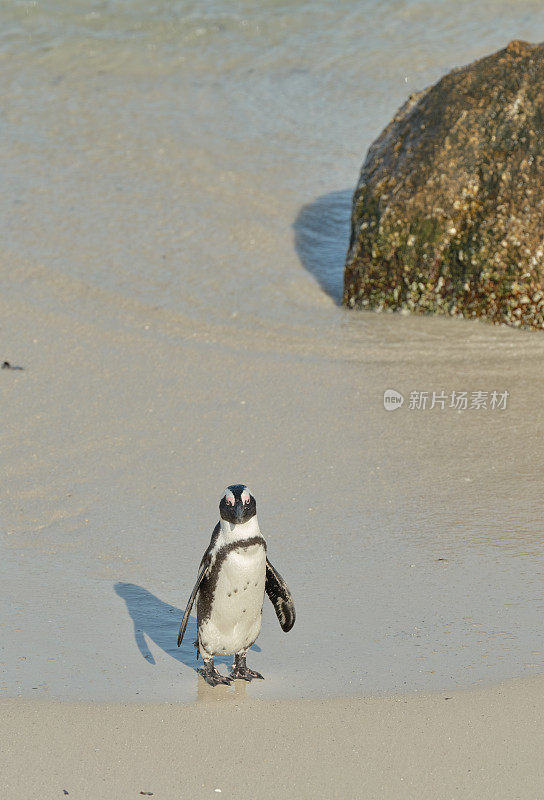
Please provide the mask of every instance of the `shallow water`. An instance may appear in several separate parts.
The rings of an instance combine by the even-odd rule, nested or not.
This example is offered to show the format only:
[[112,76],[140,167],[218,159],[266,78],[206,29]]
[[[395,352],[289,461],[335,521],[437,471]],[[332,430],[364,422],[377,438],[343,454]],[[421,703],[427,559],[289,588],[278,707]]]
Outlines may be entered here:
[[[267,680],[238,690],[265,697],[381,692],[465,685],[531,673],[544,667],[541,640],[543,545],[541,531],[542,340],[538,335],[460,321],[345,312],[339,305],[351,194],[367,147],[409,93],[425,86],[450,69],[518,38],[539,39],[544,20],[541,3],[264,3],[255,7],[222,3],[44,3],[1,3],[0,44],[4,105],[2,139],[4,191],[0,199],[3,356],[26,370],[0,373],[4,413],[0,689],[3,693],[73,698],[186,700],[208,696],[194,673],[193,629],[178,652],[175,642],[180,617],[216,517],[219,497],[227,483],[247,481],[255,493],[271,559],[291,584],[299,619],[289,636],[282,633],[268,604],[252,664]],[[506,409],[409,409],[410,392],[473,392],[509,392]],[[382,407],[387,388],[404,393],[405,405],[391,414]]]

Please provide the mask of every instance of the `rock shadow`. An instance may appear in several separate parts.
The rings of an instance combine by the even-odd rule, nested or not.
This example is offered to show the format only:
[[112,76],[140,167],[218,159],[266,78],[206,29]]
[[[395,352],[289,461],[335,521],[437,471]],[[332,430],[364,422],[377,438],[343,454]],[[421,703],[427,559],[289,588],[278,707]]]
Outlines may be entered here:
[[[171,657],[191,669],[196,670],[203,660],[197,661],[194,643],[197,637],[196,616],[190,616],[181,647],[177,648],[177,636],[184,611],[161,600],[143,587],[131,583],[117,582],[113,589],[125,602],[134,626],[134,639],[141,654],[152,666],[156,663],[148,643],[149,639]],[[214,657],[215,664],[225,664],[230,668],[233,659],[231,655]],[[254,645],[251,649],[259,652],[260,648]]]
[[295,247],[300,260],[305,269],[312,274],[324,291],[340,306],[342,300],[344,265],[350,237],[351,209],[353,189],[329,192],[301,208],[293,225],[295,237]]

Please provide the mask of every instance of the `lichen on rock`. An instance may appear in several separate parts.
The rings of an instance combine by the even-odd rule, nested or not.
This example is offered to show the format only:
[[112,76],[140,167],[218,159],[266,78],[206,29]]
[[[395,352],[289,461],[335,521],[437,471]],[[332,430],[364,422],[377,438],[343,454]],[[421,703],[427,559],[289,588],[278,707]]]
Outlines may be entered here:
[[544,46],[513,41],[505,49],[447,74],[434,86],[410,97],[370,148],[353,198],[351,239],[345,267],[343,303],[350,307],[428,312],[484,318],[520,327],[544,328]]

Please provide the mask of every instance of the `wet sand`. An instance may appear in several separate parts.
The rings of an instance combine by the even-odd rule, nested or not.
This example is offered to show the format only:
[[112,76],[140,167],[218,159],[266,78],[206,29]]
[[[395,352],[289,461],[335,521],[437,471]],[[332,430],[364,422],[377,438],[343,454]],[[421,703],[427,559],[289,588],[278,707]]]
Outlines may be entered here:
[[[483,685],[541,670],[541,575],[544,558],[540,506],[542,416],[539,412],[544,341],[537,335],[479,324],[342,312],[332,305],[325,307],[309,335],[282,325],[275,332],[252,330],[243,317],[226,330],[109,296],[39,269],[27,272],[22,264],[5,280],[0,312],[5,325],[4,356],[24,371],[0,370],[0,394],[9,424],[4,433],[3,535],[1,545],[3,645],[0,689],[9,696],[112,701],[191,701],[197,694],[193,617],[182,649],[176,647],[177,628],[201,558],[218,515],[217,505],[225,485],[240,480],[252,486],[270,558],[290,585],[297,606],[297,623],[290,635],[281,632],[270,603],[265,603],[263,629],[250,662],[267,680],[247,690],[256,699],[338,696]],[[408,409],[411,389],[510,391],[506,410]],[[383,391],[393,386],[406,395],[405,405],[392,413],[383,409]]]
[[318,701],[250,702],[243,695],[243,686],[237,694],[218,699],[220,692],[204,692],[200,702],[190,706],[171,704],[117,704],[32,702],[19,700],[1,700],[0,760],[3,792],[13,800],[102,797],[138,798],[145,794],[161,800],[249,797],[261,800],[326,798],[358,800],[434,800],[447,797],[468,800],[504,800],[538,798],[544,793],[544,776],[541,755],[544,744],[544,680],[515,681],[492,689],[376,698],[324,699]]
[[[544,343],[533,334],[464,322],[344,313],[326,304],[310,335],[286,325],[250,334],[243,318],[226,330],[110,296],[22,262],[6,277],[0,312],[5,323],[4,356],[25,370],[0,372],[6,418],[2,556],[2,622],[0,770],[4,792],[14,799],[100,796],[176,798],[236,797],[335,798],[531,798],[542,794],[542,678],[491,686],[494,681],[542,670],[540,607],[542,552],[538,488],[542,465],[539,401]],[[294,630],[285,636],[267,605],[261,635],[250,662],[267,680],[211,691],[196,674],[193,647],[176,650],[178,621],[216,513],[216,494],[235,477],[252,482],[271,557],[291,584],[299,613]],[[383,409],[383,391],[394,386],[408,397],[412,388],[508,389],[507,409],[480,411]],[[445,688],[435,695],[412,691]],[[485,688],[457,690],[480,682]]]

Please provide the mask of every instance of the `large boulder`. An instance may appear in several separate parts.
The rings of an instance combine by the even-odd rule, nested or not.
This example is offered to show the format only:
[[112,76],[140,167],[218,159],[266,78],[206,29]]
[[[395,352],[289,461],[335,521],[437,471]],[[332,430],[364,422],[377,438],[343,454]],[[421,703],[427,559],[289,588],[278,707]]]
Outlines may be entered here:
[[353,200],[351,240],[345,267],[343,303],[347,306],[480,317],[517,326],[544,328],[544,46],[512,41],[507,48],[446,75],[436,85],[410,97],[369,150]]

